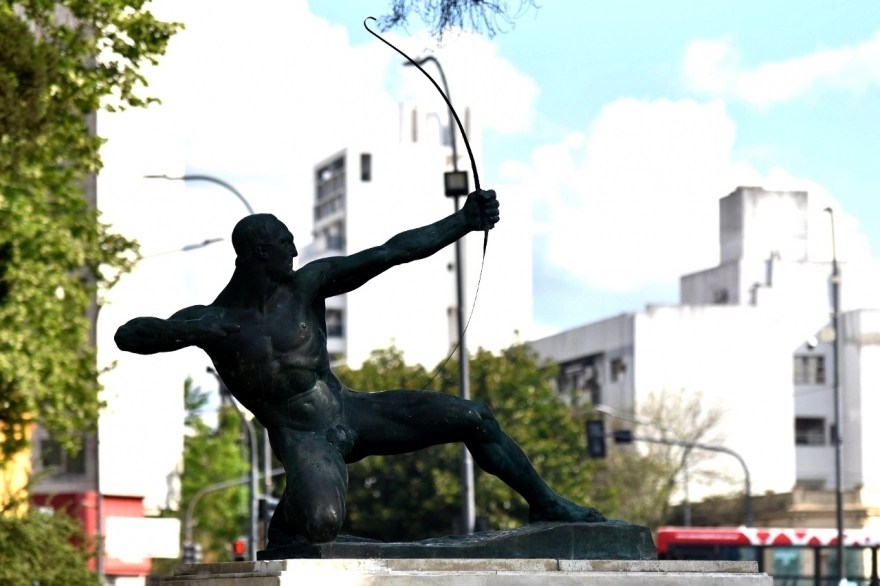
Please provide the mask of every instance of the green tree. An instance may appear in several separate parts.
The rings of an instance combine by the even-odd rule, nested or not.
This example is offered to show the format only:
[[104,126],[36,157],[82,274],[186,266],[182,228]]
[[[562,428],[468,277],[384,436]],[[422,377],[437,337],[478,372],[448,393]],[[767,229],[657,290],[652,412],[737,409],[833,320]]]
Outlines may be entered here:
[[60,510],[48,513],[33,507],[21,513],[20,500],[12,499],[0,508],[0,585],[16,586],[99,586],[101,582],[96,574],[88,569],[88,562],[94,555],[94,546],[83,533],[79,522]]
[[108,287],[136,258],[136,244],[109,231],[83,193],[87,178],[101,169],[99,149],[103,140],[90,131],[91,116],[101,108],[114,109],[143,106],[154,100],[138,96],[146,82],[138,70],[145,63],[155,64],[178,25],[159,22],[144,8],[146,0],[0,0],[0,465],[27,446],[27,426],[38,420],[67,450],[77,451],[82,432],[93,430],[100,407],[95,352],[89,342],[91,321],[88,316],[97,292]]
[[[472,397],[489,403],[502,426],[524,449],[540,473],[557,492],[575,501],[607,510],[613,503],[609,492],[594,488],[592,480],[594,463],[586,459],[582,422],[556,395],[550,385],[556,367],[539,363],[535,354],[520,344],[497,354],[481,349],[470,359]],[[420,539],[449,534],[460,511],[459,471],[462,449],[460,444],[450,444],[399,456],[374,456],[349,466],[350,479],[344,532],[390,541]],[[423,367],[406,365],[401,352],[395,348],[377,351],[357,370],[342,368],[337,374],[352,388],[366,392],[401,388],[420,389],[429,378]],[[524,500],[494,476],[482,472],[475,467],[476,514],[489,517],[490,528],[507,528],[521,525],[527,521],[528,508]],[[433,384],[441,392],[458,394],[457,362],[450,360]]]
[[[213,484],[235,479],[247,474],[249,465],[242,451],[241,421],[233,406],[221,404],[217,413],[217,428],[211,428],[202,418],[209,396],[188,379],[184,386],[186,416],[185,423],[188,433],[184,441],[184,468],[181,478],[182,500],[179,514],[183,515],[192,499],[199,490]],[[193,517],[195,524],[193,535],[194,541],[201,544],[205,561],[228,561],[228,545],[246,532],[244,528],[248,515],[248,496],[246,484],[207,493],[196,503]]]

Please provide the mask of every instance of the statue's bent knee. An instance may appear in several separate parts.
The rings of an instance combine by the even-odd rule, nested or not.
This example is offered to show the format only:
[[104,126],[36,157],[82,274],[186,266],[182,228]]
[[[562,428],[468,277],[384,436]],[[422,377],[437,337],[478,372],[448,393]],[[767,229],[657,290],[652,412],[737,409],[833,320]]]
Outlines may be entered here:
[[295,516],[295,527],[310,543],[323,543],[333,541],[338,534],[344,520],[345,514],[344,503],[322,503],[299,511]]

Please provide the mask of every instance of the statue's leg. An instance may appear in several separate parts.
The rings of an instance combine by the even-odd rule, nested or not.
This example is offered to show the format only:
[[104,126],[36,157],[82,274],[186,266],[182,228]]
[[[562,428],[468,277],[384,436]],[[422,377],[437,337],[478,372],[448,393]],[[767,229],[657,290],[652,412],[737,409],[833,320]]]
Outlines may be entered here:
[[542,479],[523,451],[511,437],[502,430],[488,405],[477,401],[468,401],[449,395],[427,391],[389,391],[374,393],[360,393],[346,390],[344,398],[346,420],[357,435],[353,448],[346,458],[349,463],[370,455],[395,454],[404,453],[443,443],[464,442],[479,466],[485,471],[497,476],[522,496],[530,506],[530,522],[541,521],[598,522],[606,519],[594,509],[577,505],[555,493]]
[[345,517],[345,497],[348,481],[347,471],[341,455],[330,443],[321,439],[309,439],[286,443],[281,455],[286,472],[286,489],[270,522],[268,547],[275,547],[304,538],[311,543],[324,543],[335,539]]

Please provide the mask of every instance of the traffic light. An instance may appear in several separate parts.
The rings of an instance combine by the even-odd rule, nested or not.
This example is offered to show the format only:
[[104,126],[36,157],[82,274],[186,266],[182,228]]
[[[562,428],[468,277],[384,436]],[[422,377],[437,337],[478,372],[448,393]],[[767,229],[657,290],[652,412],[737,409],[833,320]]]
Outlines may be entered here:
[[604,425],[604,421],[600,419],[586,421],[587,450],[589,458],[601,459],[606,457],[606,447]]
[[632,443],[633,439],[632,430],[614,430],[612,433],[613,441],[614,439],[615,444],[628,444]]
[[200,563],[202,560],[202,549],[200,543],[185,542],[183,545],[183,556],[182,563],[187,564]]
[[232,542],[231,552],[233,561],[247,561],[247,544],[245,538],[239,538]]

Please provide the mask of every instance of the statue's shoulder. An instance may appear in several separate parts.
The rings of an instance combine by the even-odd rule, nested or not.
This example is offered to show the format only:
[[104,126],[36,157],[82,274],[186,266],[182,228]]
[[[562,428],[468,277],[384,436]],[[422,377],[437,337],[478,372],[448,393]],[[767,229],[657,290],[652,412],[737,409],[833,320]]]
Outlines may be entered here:
[[195,305],[181,309],[172,315],[170,319],[183,320],[192,320],[210,317],[222,318],[226,310],[221,306],[212,304],[213,305]]

